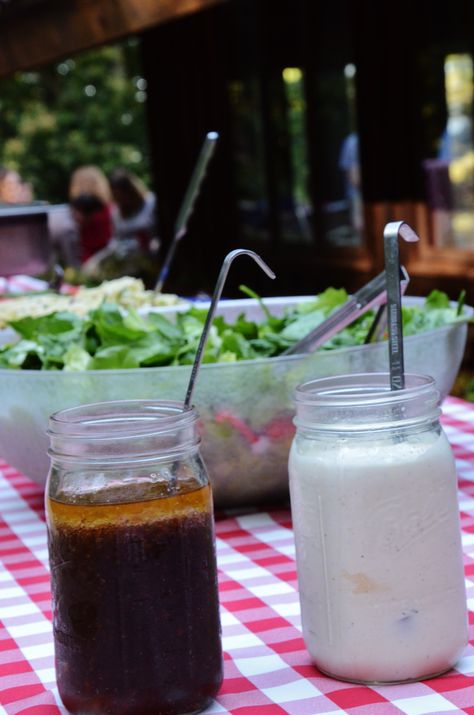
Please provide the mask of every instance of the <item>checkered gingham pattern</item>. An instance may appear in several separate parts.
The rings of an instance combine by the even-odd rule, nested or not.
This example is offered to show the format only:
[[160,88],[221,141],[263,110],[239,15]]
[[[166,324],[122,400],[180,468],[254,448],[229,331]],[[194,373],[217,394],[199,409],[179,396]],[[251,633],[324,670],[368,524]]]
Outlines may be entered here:
[[[471,643],[454,671],[432,680],[401,686],[369,687],[340,682],[324,676],[313,666],[305,649],[301,634],[292,530],[289,509],[282,508],[265,511],[252,510],[229,512],[217,518],[217,542],[225,667],[225,679],[219,696],[207,712],[240,715],[327,715],[338,712],[356,715],[424,715],[438,713],[474,713],[474,630],[471,624]],[[55,715],[66,712],[60,702],[55,683],[46,536],[41,488],[4,463],[0,465],[0,715]],[[459,491],[470,624],[474,623],[474,405],[450,397],[444,404],[443,424],[456,454],[459,478]]]

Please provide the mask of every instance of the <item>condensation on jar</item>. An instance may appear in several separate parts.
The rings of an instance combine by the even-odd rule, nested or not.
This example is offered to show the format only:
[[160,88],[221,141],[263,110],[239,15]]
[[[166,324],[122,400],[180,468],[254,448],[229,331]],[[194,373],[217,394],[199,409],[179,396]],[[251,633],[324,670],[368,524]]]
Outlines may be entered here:
[[326,674],[345,680],[366,683],[394,683],[430,678],[451,668],[459,658],[467,642],[467,617],[455,467],[452,451],[439,422],[439,396],[432,378],[407,374],[405,390],[391,392],[386,374],[364,374],[315,380],[299,386],[295,392],[297,431],[290,451],[289,466],[291,503],[296,545],[298,577],[304,639],[315,664]]

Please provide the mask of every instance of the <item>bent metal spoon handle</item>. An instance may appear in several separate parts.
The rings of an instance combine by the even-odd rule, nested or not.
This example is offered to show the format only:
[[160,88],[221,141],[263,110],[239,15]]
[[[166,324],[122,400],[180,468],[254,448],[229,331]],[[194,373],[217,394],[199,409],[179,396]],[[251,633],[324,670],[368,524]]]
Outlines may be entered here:
[[405,384],[403,338],[403,331],[401,305],[399,245],[399,237],[408,242],[417,242],[419,238],[415,231],[404,221],[386,223],[383,235],[387,298],[387,317],[389,346],[390,390],[404,390]]
[[252,251],[245,249],[236,249],[227,254],[224,260],[220,271],[206,319],[197,350],[184,402],[184,410],[191,408],[193,393],[197,376],[213,319],[225,282],[230,266],[234,259],[240,255],[248,255],[255,261],[270,278],[275,279],[275,274],[263,260],[259,255]]

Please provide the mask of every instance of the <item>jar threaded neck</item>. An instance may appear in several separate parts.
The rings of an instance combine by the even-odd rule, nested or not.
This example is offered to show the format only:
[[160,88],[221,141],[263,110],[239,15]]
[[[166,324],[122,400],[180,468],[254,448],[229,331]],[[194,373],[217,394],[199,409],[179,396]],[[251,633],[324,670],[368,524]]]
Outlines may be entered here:
[[194,408],[184,410],[182,403],[174,401],[128,400],[88,404],[60,411],[50,416],[48,434],[50,441],[49,455],[53,461],[122,462],[126,461],[168,458],[197,451],[200,442],[197,430],[197,414]]
[[294,395],[296,410],[295,425],[300,428],[313,429],[328,431],[356,432],[385,429],[410,427],[424,423],[432,423],[438,420],[441,411],[439,407],[439,394],[434,381],[430,376],[406,374],[406,388],[395,391],[390,390],[389,373],[363,373],[314,380],[302,384],[296,388]]

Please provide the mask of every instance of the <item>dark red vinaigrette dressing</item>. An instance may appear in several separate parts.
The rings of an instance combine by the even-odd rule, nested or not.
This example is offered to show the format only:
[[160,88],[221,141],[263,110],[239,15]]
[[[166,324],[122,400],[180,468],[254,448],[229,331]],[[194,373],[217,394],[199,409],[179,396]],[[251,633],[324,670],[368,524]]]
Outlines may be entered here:
[[63,703],[71,713],[93,715],[175,715],[197,712],[205,708],[217,693],[222,681],[222,659],[211,495],[209,485],[176,495],[129,503],[103,504],[65,504],[51,499],[47,500],[49,548],[52,579],[56,669],[59,691]]

